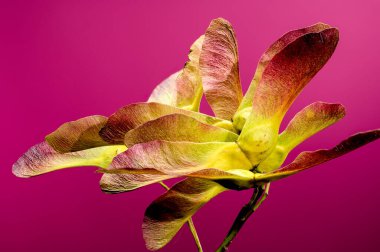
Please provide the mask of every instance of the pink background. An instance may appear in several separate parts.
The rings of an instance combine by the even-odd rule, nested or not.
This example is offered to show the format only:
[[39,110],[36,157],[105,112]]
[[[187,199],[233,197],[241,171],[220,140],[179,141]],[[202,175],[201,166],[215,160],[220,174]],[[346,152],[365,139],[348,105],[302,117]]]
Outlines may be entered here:
[[[312,150],[323,147],[330,147],[349,135],[358,131],[376,128],[380,125],[379,108],[380,2],[376,0],[342,1],[325,0],[320,1],[190,1],[66,1],[1,1],[0,14],[1,37],[0,42],[1,123],[0,196],[0,251],[92,251],[146,251],[140,228],[145,207],[164,190],[156,185],[121,195],[105,195],[98,189],[99,174],[94,174],[95,168],[87,168],[66,170],[30,179],[15,178],[11,173],[12,163],[31,146],[43,140],[44,136],[64,122],[93,114],[109,115],[121,106],[134,102],[146,100],[152,90],[162,79],[183,66],[190,45],[207,27],[211,19],[221,16],[229,20],[234,26],[239,44],[241,75],[244,91],[252,77],[259,57],[270,44],[288,30],[307,26],[320,21],[339,27],[341,34],[340,42],[334,56],[299,97],[287,115],[285,123],[301,108],[317,100],[344,103],[348,112],[344,120],[303,144],[292,156],[301,150]],[[348,155],[298,175],[272,184],[269,199],[247,223],[231,247],[231,251],[380,251],[379,228],[380,224],[379,141]],[[217,198],[206,206],[194,217],[205,251],[213,251],[222,240],[242,204],[248,200],[251,192],[228,192]],[[188,229],[184,228],[179,234],[163,251],[196,251]]]

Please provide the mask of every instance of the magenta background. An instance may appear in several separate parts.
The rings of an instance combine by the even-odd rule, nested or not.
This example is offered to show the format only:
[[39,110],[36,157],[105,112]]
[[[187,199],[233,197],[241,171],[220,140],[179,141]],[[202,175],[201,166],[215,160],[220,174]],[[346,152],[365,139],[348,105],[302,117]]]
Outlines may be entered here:
[[[11,1],[1,1],[0,14],[1,37],[0,42],[1,123],[0,196],[0,251],[92,251],[146,251],[141,232],[141,222],[146,206],[164,190],[155,185],[129,193],[117,195],[105,195],[98,188],[99,177],[94,168],[70,169],[30,179],[15,178],[11,173],[12,163],[25,151],[62,123],[92,114],[110,115],[118,108],[129,103],[146,100],[152,90],[162,79],[183,66],[190,45],[207,27],[211,19],[221,16],[229,20],[235,28],[239,45],[241,76],[245,91],[252,77],[259,57],[268,46],[286,31],[322,21],[340,28],[341,38],[335,54],[326,66],[302,93],[286,116],[286,121],[304,106],[318,100],[344,103],[348,112],[344,120],[303,144],[300,149],[312,150],[332,146],[350,134],[380,126],[379,107],[380,2],[375,0],[346,1],[269,1],[163,1]],[[231,247],[231,251],[380,251],[379,228],[380,224],[379,141],[348,155],[293,177],[273,183],[269,199],[247,223]],[[206,206],[196,215],[195,220],[205,251],[212,251],[218,246],[243,203],[248,200],[249,192],[230,192],[222,195]],[[186,227],[163,251],[196,251],[188,231]]]

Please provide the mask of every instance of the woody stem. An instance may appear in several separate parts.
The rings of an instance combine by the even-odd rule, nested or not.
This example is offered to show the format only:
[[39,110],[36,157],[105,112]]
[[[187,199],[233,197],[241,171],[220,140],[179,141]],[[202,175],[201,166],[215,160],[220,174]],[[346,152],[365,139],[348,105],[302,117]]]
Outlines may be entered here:
[[216,251],[219,252],[224,252],[228,250],[228,248],[242,227],[248,219],[261,204],[264,201],[268,194],[269,190],[269,182],[267,185],[255,187],[254,190],[253,194],[249,202],[241,209],[234,222],[227,235],[222,243]]

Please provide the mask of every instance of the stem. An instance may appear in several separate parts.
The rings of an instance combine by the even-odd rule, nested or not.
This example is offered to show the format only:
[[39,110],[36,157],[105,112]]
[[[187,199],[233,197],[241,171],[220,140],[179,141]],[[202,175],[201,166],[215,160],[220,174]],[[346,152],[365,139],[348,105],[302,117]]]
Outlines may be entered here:
[[[198,252],[203,252],[203,251],[200,240],[197,233],[196,229],[193,222],[192,218],[190,218],[187,222],[190,230],[194,239],[195,242],[198,249]],[[161,181],[161,182],[158,183],[167,190],[171,190],[170,189],[166,184]]]
[[203,251],[200,240],[199,239],[196,229],[193,222],[192,218],[190,218],[187,222],[194,239],[195,242],[198,249],[198,252],[203,252]]
[[216,251],[219,252],[224,252],[228,250],[228,248],[242,227],[255,210],[260,206],[267,196],[269,191],[269,183],[267,184],[259,187],[255,187],[254,190],[253,194],[249,202],[241,209],[234,222],[227,235],[222,243]]
[[161,181],[162,182],[159,182],[160,185],[168,191],[169,190],[171,189],[166,185],[166,184]]

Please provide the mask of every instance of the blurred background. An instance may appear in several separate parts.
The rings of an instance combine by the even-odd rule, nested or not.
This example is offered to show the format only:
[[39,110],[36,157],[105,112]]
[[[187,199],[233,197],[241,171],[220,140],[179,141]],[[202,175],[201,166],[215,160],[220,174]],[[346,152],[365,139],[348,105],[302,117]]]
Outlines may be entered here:
[[[253,76],[258,60],[267,47],[287,31],[320,22],[325,22],[340,29],[340,41],[334,56],[305,89],[290,109],[283,123],[283,128],[296,112],[314,101],[338,102],[346,105],[347,115],[342,121],[307,141],[294,151],[287,162],[291,161],[300,151],[331,147],[355,132],[377,128],[380,124],[379,110],[380,2],[375,0],[348,1],[332,0],[308,1],[301,0],[231,1],[32,1],[12,0],[0,2],[0,101],[2,118],[0,125],[1,138],[0,169],[0,251],[20,252],[75,251],[85,252],[146,251],[142,236],[141,225],[144,212],[149,203],[165,191],[160,186],[155,185],[124,194],[106,195],[99,190],[99,176],[92,167],[65,170],[30,179],[15,178],[11,172],[12,164],[31,146],[40,142],[62,123],[92,114],[110,115],[121,106],[134,102],[145,101],[156,84],[185,65],[190,44],[203,33],[213,18],[224,17],[234,25],[239,47],[241,78],[245,91]],[[310,251],[379,251],[380,166],[379,161],[380,140],[348,155],[297,175],[272,184],[269,198],[246,224],[230,247],[230,251]],[[223,239],[239,210],[250,197],[250,192],[227,192],[216,198],[199,211],[194,220],[205,251],[214,251]],[[186,226],[163,251],[197,251]],[[210,109],[203,102],[203,111],[209,113]]]

